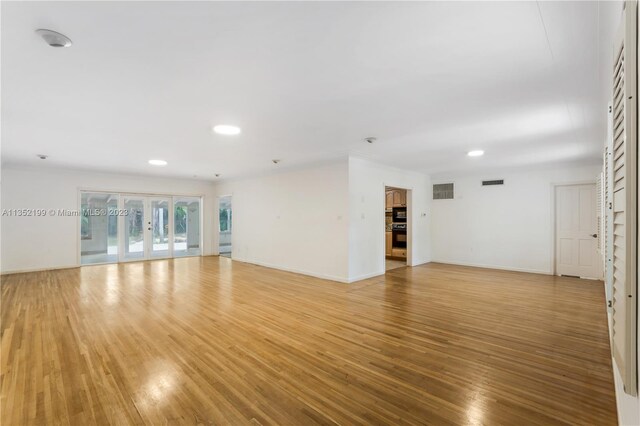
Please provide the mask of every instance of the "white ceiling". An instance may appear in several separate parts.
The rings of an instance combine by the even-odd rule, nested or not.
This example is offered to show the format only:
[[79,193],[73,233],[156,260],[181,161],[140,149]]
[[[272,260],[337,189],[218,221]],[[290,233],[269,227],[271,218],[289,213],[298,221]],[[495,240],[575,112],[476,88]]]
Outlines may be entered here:
[[[372,159],[393,166],[430,173],[599,161],[606,118],[601,75],[608,70],[608,47],[617,9],[594,2],[456,2],[404,3],[382,2],[317,3],[272,2],[2,2],[2,162],[42,164],[35,154],[49,154],[47,165],[213,179],[217,172],[228,178],[350,155]],[[33,31],[41,27],[63,32],[75,42],[70,49],[48,47]],[[238,124],[243,133],[235,138],[215,135],[210,131],[213,124]],[[169,166],[157,169],[146,163],[151,158],[167,159]],[[485,149],[485,157],[469,158],[464,154],[470,149]],[[373,146],[362,141],[368,135],[379,138]],[[603,9],[612,17],[603,23]],[[282,159],[277,167],[270,160]]]

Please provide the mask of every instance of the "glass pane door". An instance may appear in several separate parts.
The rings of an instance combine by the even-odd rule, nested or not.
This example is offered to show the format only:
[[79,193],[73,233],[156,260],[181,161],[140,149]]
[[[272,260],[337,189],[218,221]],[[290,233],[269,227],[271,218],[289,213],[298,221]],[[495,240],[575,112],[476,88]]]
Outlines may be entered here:
[[151,257],[170,257],[170,249],[169,245],[170,239],[170,208],[171,200],[168,198],[154,198],[150,200],[151,224]]
[[95,193],[81,192],[81,215],[80,220],[81,250],[81,264],[90,264],[116,262],[118,258],[118,219],[117,214],[119,194],[107,193]]
[[128,260],[145,258],[145,197],[130,197],[124,196],[124,209],[128,212],[124,219],[124,258]]
[[201,201],[199,197],[174,197],[174,256],[197,256],[201,254],[200,239],[200,221],[201,219],[200,208]]
[[231,257],[232,251],[232,196],[224,196],[219,199],[219,256]]
[[202,204],[202,197],[187,197],[166,195],[160,196],[144,194],[105,193],[80,191],[79,201],[82,214],[79,218],[80,250],[81,264],[101,263],[168,258],[179,256],[197,256],[201,254],[202,246],[201,238]]

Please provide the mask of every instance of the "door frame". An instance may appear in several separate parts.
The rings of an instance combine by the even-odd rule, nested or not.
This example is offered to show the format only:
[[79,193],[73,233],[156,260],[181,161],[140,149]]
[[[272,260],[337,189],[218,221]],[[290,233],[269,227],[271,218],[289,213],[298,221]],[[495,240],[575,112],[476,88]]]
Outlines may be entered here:
[[[551,223],[551,235],[550,239],[551,253],[551,275],[558,276],[556,260],[556,246],[557,230],[556,191],[557,187],[566,186],[589,185],[594,185],[596,188],[596,197],[597,195],[597,182],[593,180],[589,180],[585,181],[577,181],[557,183],[551,183],[550,186]],[[598,274],[599,278],[593,278],[595,280],[603,280],[603,274],[602,261],[598,262]],[[602,257],[602,252],[598,254]],[[587,279],[592,279],[590,278],[584,278]]]
[[[413,266],[413,240],[412,236],[413,230],[413,187],[409,187],[402,185],[397,185],[383,182],[382,189],[381,205],[380,210],[382,213],[382,225],[385,225],[386,215],[386,188],[394,188],[406,190],[407,227],[407,251],[406,266]],[[382,274],[386,274],[386,251],[385,247],[386,243],[385,239],[386,235],[383,226],[381,226],[382,256]]]
[[[136,196],[154,198],[169,198],[172,210],[175,198],[187,197],[198,198],[200,202],[199,227],[200,231],[199,236],[200,254],[195,256],[180,256],[180,258],[185,257],[200,257],[205,256],[204,249],[204,232],[205,198],[203,194],[178,192],[174,193],[146,192],[141,192],[126,190],[125,191],[119,190],[98,189],[83,187],[77,187],[77,211],[82,212],[82,193],[86,192],[91,193],[99,193],[118,194],[119,198],[118,203],[118,209],[123,208],[124,202],[124,196]],[[118,219],[118,260],[115,262],[102,262],[83,265],[81,261],[82,255],[82,250],[80,238],[81,230],[82,215],[78,214],[75,239],[76,249],[76,267],[111,264],[169,259],[174,258],[173,247],[171,239],[169,247],[171,257],[154,257],[139,259],[120,259],[123,254],[124,242],[123,236],[124,232],[124,227],[120,225],[123,220]],[[171,234],[173,234],[173,214],[170,214],[170,220]]]

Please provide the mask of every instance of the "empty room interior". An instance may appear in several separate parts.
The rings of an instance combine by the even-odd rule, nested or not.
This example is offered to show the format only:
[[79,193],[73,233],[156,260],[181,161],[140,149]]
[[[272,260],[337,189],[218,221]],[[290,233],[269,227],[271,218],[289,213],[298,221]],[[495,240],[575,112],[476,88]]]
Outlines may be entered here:
[[638,229],[638,1],[407,2],[1,1],[1,71],[0,270],[1,276],[0,425],[162,425],[166,424],[231,425],[397,424],[508,425],[639,425],[637,301]]

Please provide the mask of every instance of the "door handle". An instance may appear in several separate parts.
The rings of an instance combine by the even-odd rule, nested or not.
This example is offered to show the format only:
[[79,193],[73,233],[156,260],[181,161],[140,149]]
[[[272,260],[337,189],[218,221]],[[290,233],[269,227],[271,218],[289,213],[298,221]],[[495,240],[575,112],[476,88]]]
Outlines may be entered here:
[[590,235],[594,238],[598,238],[596,237],[599,235],[595,234]]

